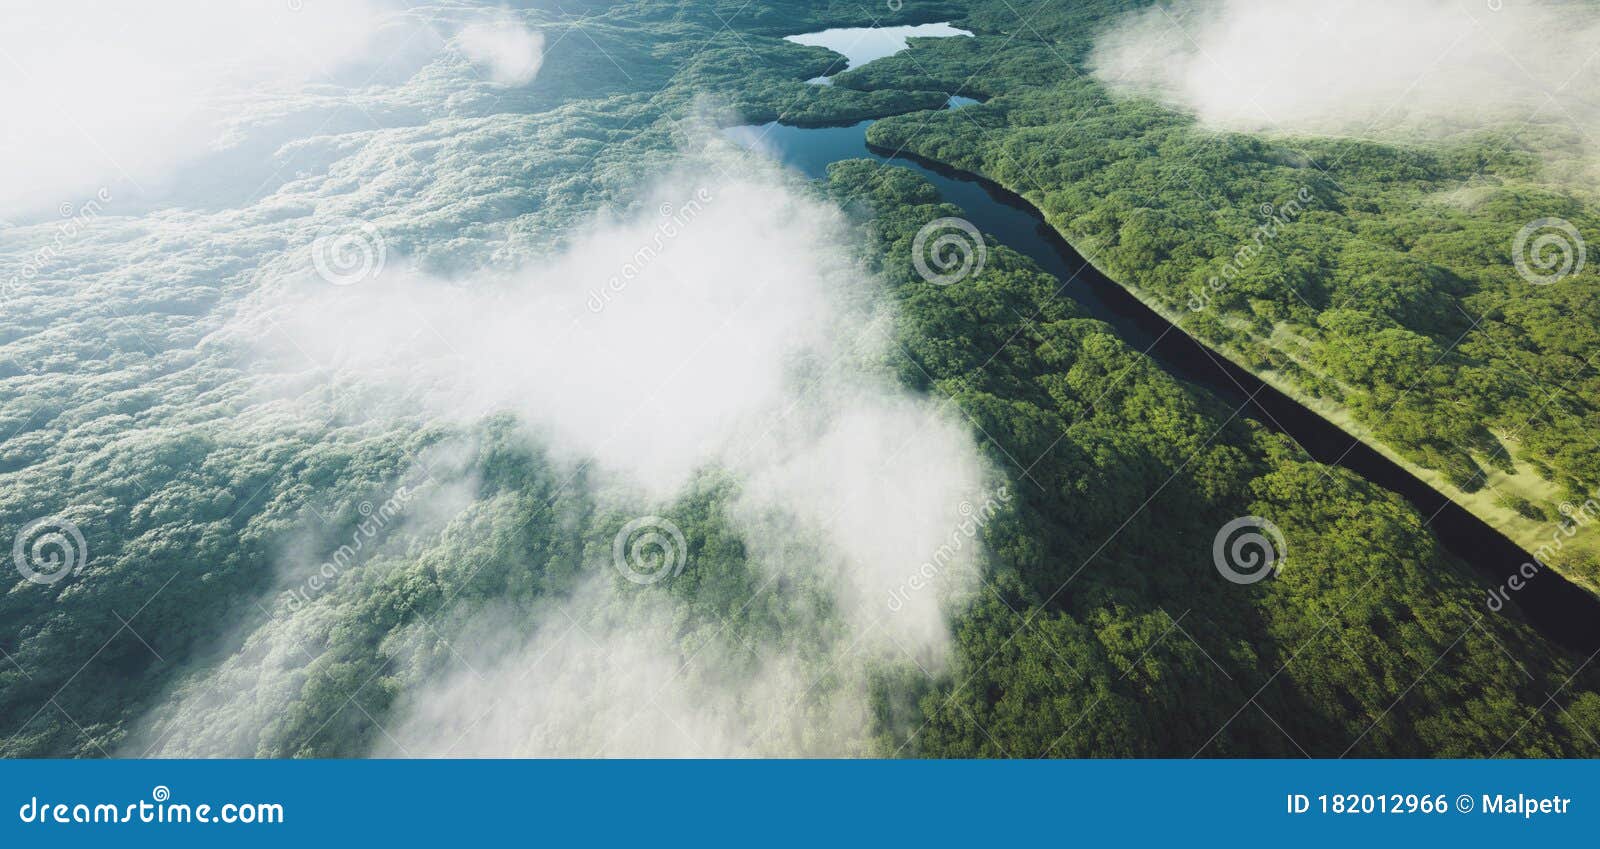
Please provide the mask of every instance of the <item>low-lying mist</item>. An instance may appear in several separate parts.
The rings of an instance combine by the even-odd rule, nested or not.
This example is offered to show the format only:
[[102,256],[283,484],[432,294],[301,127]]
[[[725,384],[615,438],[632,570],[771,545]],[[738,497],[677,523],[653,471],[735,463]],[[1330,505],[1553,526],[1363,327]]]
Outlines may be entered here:
[[[274,280],[237,324],[237,339],[252,339],[254,367],[276,390],[339,397],[342,417],[380,422],[416,418],[465,432],[489,416],[515,419],[527,443],[557,460],[568,486],[589,488],[606,513],[560,518],[597,534],[569,591],[525,601],[448,603],[384,641],[399,686],[375,755],[608,756],[869,754],[873,736],[886,730],[869,697],[879,674],[935,676],[951,662],[951,618],[981,585],[981,526],[1010,500],[956,408],[903,390],[888,367],[895,311],[880,284],[857,263],[847,216],[778,168],[714,142],[657,181],[633,210],[597,217],[542,261],[445,280],[406,270],[397,256],[383,273],[338,287],[311,273]],[[289,645],[307,630],[326,629],[367,582],[340,575],[326,590],[284,607],[242,640],[245,648],[182,689],[132,748],[167,754],[234,755],[276,750],[269,717],[306,684],[300,670],[323,661]],[[402,512],[430,516],[428,527],[394,532],[379,569],[421,552],[448,560],[453,544],[499,507],[470,493],[467,450],[451,454],[450,486],[434,487]],[[737,561],[754,588],[742,603],[719,609],[696,596],[700,570],[713,557]],[[731,538],[713,543],[678,529],[676,507],[712,480],[718,493],[707,520]],[[293,585],[319,557],[302,546],[285,552],[280,585]],[[435,637],[447,641],[450,658],[440,665],[415,661]],[[609,545],[616,515],[635,518]],[[256,727],[216,729],[219,715]],[[276,659],[277,673],[260,675],[265,659]]]
[[0,221],[50,222],[63,204],[78,205],[91,198],[115,198],[117,214],[171,198],[216,202],[194,188],[228,180],[228,173],[196,174],[195,168],[227,168],[205,159],[243,148],[245,156],[224,161],[245,171],[245,192],[271,182],[248,166],[301,136],[337,132],[343,125],[330,114],[310,121],[287,120],[299,108],[319,109],[333,91],[356,103],[368,87],[400,79],[438,59],[459,57],[475,78],[503,88],[528,84],[541,68],[544,37],[523,16],[503,9],[441,8],[437,17],[418,13],[398,0],[344,0],[332,3],[237,0],[227,3],[181,0],[138,6],[82,0],[17,0],[6,5],[6,25],[0,31],[0,104],[8,128],[0,132]]
[[1117,90],[1148,93],[1194,113],[1204,124],[1221,129],[1377,137],[1441,137],[1495,125],[1542,121],[1572,122],[1588,133],[1600,127],[1600,107],[1592,95],[1600,68],[1591,58],[1600,28],[1600,11],[1591,5],[1547,0],[1486,4],[1478,0],[1396,0],[1392,2],[1331,4],[1305,0],[1204,0],[1163,4],[1124,17],[1098,39],[1092,58],[1096,76]]

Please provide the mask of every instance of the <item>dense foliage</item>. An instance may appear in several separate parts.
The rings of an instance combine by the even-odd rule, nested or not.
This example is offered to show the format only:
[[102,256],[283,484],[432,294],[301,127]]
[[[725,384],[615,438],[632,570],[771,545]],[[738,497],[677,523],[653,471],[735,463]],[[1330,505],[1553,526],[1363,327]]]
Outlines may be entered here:
[[[973,416],[1001,466],[1015,473],[1021,509],[985,537],[999,559],[989,590],[961,622],[962,669],[922,698],[924,729],[890,748],[934,756],[1277,754],[1580,754],[1593,748],[1584,735],[1600,717],[1592,674],[1569,685],[1568,712],[1534,713],[1549,689],[1569,680],[1579,666],[1523,628],[1478,610],[1474,577],[1427,533],[1419,515],[1396,497],[1346,473],[1307,462],[1292,445],[1163,373],[1098,322],[1079,317],[1057,281],[1008,249],[992,250],[984,273],[950,288],[930,285],[912,271],[911,244],[919,226],[956,210],[938,204],[925,182],[904,170],[853,161],[835,166],[831,179],[841,195],[867,195],[879,212],[872,225],[882,274],[893,283],[902,307],[906,381],[953,398]],[[1271,516],[1292,542],[1288,563],[1279,578],[1247,587],[1220,580],[1210,557],[1215,530],[1234,516]],[[1041,458],[1023,476],[1010,457]]]
[[[466,429],[473,451],[434,467],[439,487],[473,478],[477,497],[443,525],[409,520],[361,556],[308,617],[283,618],[273,565],[290,546],[332,551],[431,449],[458,435],[424,419],[352,424],[332,400],[305,413],[272,402],[212,334],[252,291],[260,252],[285,248],[269,226],[282,211],[322,200],[309,173],[376,187],[372,208],[407,202],[414,218],[477,240],[395,236],[428,269],[514,261],[559,247],[577,220],[632,202],[633,190],[672,159],[688,122],[729,118],[821,123],[921,109],[875,127],[876,141],[987,174],[1025,194],[1109,273],[1177,313],[1206,269],[1227,260],[1257,224],[1251,210],[1309,187],[1318,200],[1209,311],[1183,317],[1191,331],[1352,411],[1404,455],[1469,485],[1481,464],[1508,453],[1576,492],[1600,482],[1580,427],[1600,389],[1576,369],[1600,324],[1580,285],[1525,291],[1494,249],[1537,210],[1592,224],[1588,207],[1531,184],[1528,158],[1488,143],[1442,151],[1209,136],[1152,102],[1118,102],[1069,70],[1109,3],[1051,4],[1021,29],[1002,3],[908,3],[896,23],[955,19],[980,37],[918,42],[912,52],[845,73],[833,88],[803,84],[837,57],[782,41],[783,34],[876,20],[855,2],[580,2],[542,21],[551,46],[539,82],[522,97],[464,96],[425,106],[415,90],[371,110],[398,126],[292,148],[272,205],[246,215],[176,210],[147,223],[106,221],[92,238],[135,245],[131,267],[75,269],[92,303],[28,292],[0,310],[0,529],[58,512],[84,528],[90,559],[82,575],[47,587],[17,579],[0,599],[0,754],[102,756],[127,751],[150,711],[233,657],[248,677],[228,683],[272,694],[252,716],[201,711],[209,737],[171,741],[157,717],[150,750],[273,756],[360,755],[374,750],[407,685],[451,665],[451,638],[491,607],[531,628],[607,551],[635,507],[604,487],[570,486],[571,471],[494,419]],[[873,687],[880,732],[867,754],[923,756],[1427,754],[1591,755],[1600,713],[1596,674],[1510,617],[1485,614],[1477,585],[1402,501],[1346,473],[1309,464],[1284,442],[1170,376],[1057,295],[1058,282],[998,244],[981,274],[948,288],[922,282],[908,260],[913,235],[930,219],[955,213],[912,173],[863,161],[839,164],[824,191],[859,217],[864,254],[898,306],[894,371],[908,388],[956,402],[1020,499],[983,533],[993,561],[983,593],[957,621],[958,658],[947,676],[887,669]],[[681,578],[654,588],[750,643],[807,643],[834,623],[801,618],[816,592],[800,583],[762,594],[724,514],[739,485],[711,470],[672,505],[693,556]],[[1249,587],[1222,581],[1212,563],[1212,537],[1226,520],[1252,513],[1271,517],[1294,541],[1281,576]],[[1481,171],[1490,177],[1470,206],[1431,199]],[[1549,410],[1521,371],[1571,386]],[[959,112],[928,112],[952,92],[989,99]],[[389,134],[428,153],[428,169],[384,147]],[[1485,321],[1438,363],[1430,359],[1470,326],[1455,303]],[[703,626],[685,624],[679,648],[692,657]],[[486,167],[479,151],[510,151]]]
[[1549,557],[1571,577],[1600,592],[1600,544],[1585,506],[1600,486],[1600,369],[1600,302],[1593,263],[1551,286],[1518,274],[1513,246],[1525,224],[1558,217],[1585,235],[1600,229],[1600,201],[1559,177],[1590,150],[1562,116],[1413,144],[1318,138],[1265,137],[1205,130],[1192,118],[1153,101],[1115,95],[1088,74],[1085,56],[1090,41],[1126,3],[1069,4],[1020,23],[999,4],[978,3],[964,22],[979,31],[978,39],[934,43],[845,74],[840,84],[861,87],[920,85],[976,93],[987,102],[959,113],[907,115],[875,125],[870,139],[991,178],[1027,198],[1093,263],[1189,331],[1388,451],[1533,552],[1567,530],[1579,537]]

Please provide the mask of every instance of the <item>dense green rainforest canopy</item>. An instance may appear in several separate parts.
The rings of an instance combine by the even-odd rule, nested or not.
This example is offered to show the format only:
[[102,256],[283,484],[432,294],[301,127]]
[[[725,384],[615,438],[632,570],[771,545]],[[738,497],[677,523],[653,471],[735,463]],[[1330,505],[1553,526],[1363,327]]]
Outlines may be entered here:
[[[1508,496],[1503,506],[1538,530],[1600,483],[1600,378],[1591,366],[1600,334],[1592,271],[1564,286],[1525,285],[1503,249],[1526,220],[1556,214],[1590,230],[1600,223],[1592,202],[1543,183],[1528,140],[1487,133],[1436,147],[1216,134],[1154,101],[1113,98],[1081,65],[1096,28],[1129,3],[907,2],[899,12],[847,2],[574,2],[543,21],[548,52],[537,84],[516,97],[373,106],[402,130],[350,130],[350,145],[387,132],[438,136],[435,166],[472,198],[436,214],[465,232],[487,222],[555,248],[596,209],[628,209],[636,187],[673,160],[697,121],[827,123],[883,116],[871,140],[988,176],[1026,196],[1099,267],[1180,319],[1183,328],[1311,397],[1330,401],[1400,455],[1468,493],[1482,489],[1489,469],[1550,482],[1544,498]],[[1480,579],[1445,551],[1407,503],[1345,471],[1316,465],[1293,445],[1161,370],[1059,294],[1060,282],[997,242],[980,273],[953,286],[932,286],[912,269],[912,240],[927,221],[960,213],[914,173],[861,160],[839,163],[811,192],[843,207],[897,317],[887,368],[910,391],[955,401],[1016,499],[981,531],[989,561],[983,589],[954,622],[956,657],[945,672],[886,665],[871,680],[874,735],[850,753],[925,757],[1215,755],[1595,756],[1600,725],[1600,672],[1505,613],[1486,611]],[[195,254],[150,289],[102,277],[103,307],[67,310],[40,296],[0,313],[0,527],[12,530],[51,510],[75,517],[93,556],[82,575],[47,587],[20,580],[0,599],[0,753],[13,756],[199,752],[275,756],[358,756],[383,748],[384,725],[409,685],[453,663],[449,641],[491,606],[532,626],[607,553],[630,508],[615,492],[565,486],[565,468],[500,419],[450,426],[415,418],[382,425],[256,415],[234,424],[256,402],[232,353],[206,336],[251,291],[255,266],[245,251]],[[271,563],[311,523],[317,551],[332,550],[420,456],[459,426],[475,436],[476,500],[445,526],[362,556],[309,617],[277,617]],[[648,588],[755,647],[804,641],[828,624],[797,623],[807,586],[765,590],[726,514],[741,484],[709,468],[670,507],[691,555],[680,577]],[[283,694],[282,707],[258,718],[211,712],[206,743],[136,734],[148,716],[241,653],[258,686]],[[808,87],[837,57],[780,38],[830,26],[949,20],[977,37],[915,41],[912,50]],[[1286,569],[1247,587],[1221,580],[1211,558],[1216,529],[1240,515],[1270,516],[1291,542]],[[1193,293],[1252,239],[1262,203],[1280,204],[1305,190],[1312,202],[1201,312],[1187,308]],[[475,170],[467,155],[488,145],[516,148],[513,165]],[[299,655],[279,658],[240,635],[286,633]],[[457,256],[416,236],[422,262],[447,270]],[[1582,559],[1559,563],[1573,578],[1600,581],[1600,564]],[[686,624],[674,649],[690,659],[705,634]],[[953,92],[986,99],[956,112],[935,111]],[[195,229],[217,226],[204,212],[181,213]],[[1472,204],[1439,199],[1467,185]]]

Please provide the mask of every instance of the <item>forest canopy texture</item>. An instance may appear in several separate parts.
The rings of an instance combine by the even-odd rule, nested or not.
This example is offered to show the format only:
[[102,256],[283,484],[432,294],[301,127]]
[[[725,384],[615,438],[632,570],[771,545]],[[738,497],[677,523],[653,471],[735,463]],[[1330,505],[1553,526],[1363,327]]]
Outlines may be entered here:
[[[730,125],[840,126],[871,118],[870,143],[991,179],[1025,198],[1090,262],[1189,333],[1395,458],[1589,592],[1600,589],[1592,494],[1600,484],[1600,312],[1593,264],[1563,263],[1521,231],[1556,218],[1578,235],[1600,233],[1581,113],[1479,117],[1441,130],[1422,106],[1369,134],[1302,121],[1267,127],[1196,97],[1189,81],[1122,74],[1135,47],[1173,62],[1172,33],[1211,37],[1213,6],[1172,15],[1139,2],[922,2],[902,4],[633,0],[507,10],[430,9],[379,18],[399,55],[245,102],[226,135],[140,194],[113,183],[90,216],[18,211],[0,246],[0,522],[9,539],[44,518],[81,532],[72,574],[10,581],[0,605],[0,752],[7,756],[808,755],[904,757],[1317,756],[1563,757],[1600,755],[1600,674],[1587,656],[1540,636],[1511,601],[1486,608],[1491,581],[1441,545],[1426,514],[1171,373],[1063,294],[1064,282],[990,233],[975,271],[947,286],[917,268],[924,228],[964,214],[919,173],[860,154],[812,182],[723,137]],[[833,27],[948,22],[973,36],[911,39],[907,51],[840,72],[839,55],[782,38]],[[1273,577],[1243,585],[1218,574],[1217,532],[1240,517],[1267,517],[1283,536]],[[355,271],[316,265],[331,244],[355,247]]]

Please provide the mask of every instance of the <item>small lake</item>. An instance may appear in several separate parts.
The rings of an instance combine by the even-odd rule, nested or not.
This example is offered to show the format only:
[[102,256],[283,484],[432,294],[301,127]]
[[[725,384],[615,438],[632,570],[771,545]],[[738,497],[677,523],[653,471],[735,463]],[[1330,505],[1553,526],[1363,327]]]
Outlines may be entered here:
[[813,84],[832,85],[831,75],[907,50],[909,37],[970,37],[974,34],[945,23],[931,23],[910,26],[837,28],[799,35],[787,36],[785,40],[802,45],[823,47],[845,56],[844,65],[830,68],[829,74],[808,80]]
[[[1166,372],[1205,388],[1271,430],[1289,435],[1317,462],[1344,467],[1402,496],[1421,512],[1442,545],[1498,587],[1532,556],[1481,520],[1364,443],[1205,346],[1157,314],[1079,255],[1026,200],[987,180],[899,152],[872,148],[866,142],[866,131],[874,121],[868,120],[846,126],[802,128],[777,123],[727,128],[724,133],[739,145],[766,153],[812,178],[825,179],[829,163],[862,157],[921,173],[989,239],[1025,254],[1062,282],[1062,293],[1079,303],[1086,313],[1111,325],[1126,344],[1156,360]],[[1600,600],[1550,569],[1544,569],[1511,600],[1536,630],[1554,642],[1586,655],[1600,647]],[[952,97],[947,109],[972,105],[971,98]],[[1487,599],[1487,586],[1477,604]]]

